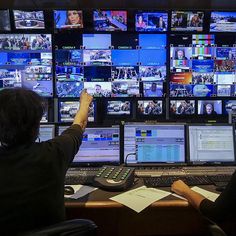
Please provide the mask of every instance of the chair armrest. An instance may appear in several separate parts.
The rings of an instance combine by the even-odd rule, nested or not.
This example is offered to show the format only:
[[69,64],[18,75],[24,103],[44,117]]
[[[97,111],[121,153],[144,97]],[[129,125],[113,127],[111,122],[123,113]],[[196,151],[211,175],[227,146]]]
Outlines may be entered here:
[[23,236],[72,236],[94,236],[96,235],[97,227],[93,221],[85,219],[74,219],[72,220],[64,221],[53,225],[38,229],[22,234],[20,235]]

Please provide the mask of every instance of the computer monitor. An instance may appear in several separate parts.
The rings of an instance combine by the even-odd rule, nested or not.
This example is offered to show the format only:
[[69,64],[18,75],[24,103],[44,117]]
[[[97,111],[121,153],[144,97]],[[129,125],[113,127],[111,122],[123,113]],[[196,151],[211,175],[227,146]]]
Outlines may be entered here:
[[24,30],[33,29],[45,29],[44,14],[44,12],[39,10],[39,11],[32,10],[32,11],[13,10],[14,20],[16,30],[17,29],[26,29]]
[[55,125],[52,124],[44,125],[41,124],[40,126],[38,138],[36,141],[37,142],[41,142],[49,140],[54,138],[55,136]]
[[[78,152],[75,156],[72,165],[76,165],[78,164],[88,166],[92,165],[97,166],[95,165],[112,164],[120,164],[120,128],[117,124],[113,126],[86,127],[83,137],[82,143]],[[58,126],[58,134],[60,135],[68,126]]]
[[231,163],[235,162],[234,132],[234,128],[232,125],[224,124],[216,125],[203,124],[199,125],[188,125],[188,148],[189,162],[193,164],[214,164]]
[[164,164],[172,163],[179,164],[185,162],[185,126],[182,124],[157,124],[135,123],[128,123],[124,125],[124,160],[127,164],[136,165],[143,165],[148,164],[152,165],[159,164]]

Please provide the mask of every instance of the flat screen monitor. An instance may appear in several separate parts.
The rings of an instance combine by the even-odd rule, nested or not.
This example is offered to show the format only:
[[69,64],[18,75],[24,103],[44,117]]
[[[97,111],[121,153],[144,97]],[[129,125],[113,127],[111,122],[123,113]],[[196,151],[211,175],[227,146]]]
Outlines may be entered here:
[[168,29],[168,13],[166,12],[138,12],[135,16],[135,27],[136,31],[145,32],[160,32],[167,31]]
[[188,147],[189,161],[192,163],[197,164],[212,163],[210,164],[225,163],[223,162],[230,163],[235,162],[234,138],[234,127],[231,125],[221,124],[223,125],[211,125],[208,124],[204,125],[188,125],[188,137],[189,149]]
[[128,123],[124,125],[124,159],[127,164],[137,164],[144,165],[142,164],[179,163],[185,163],[185,126],[181,124],[174,124],[176,125],[168,124],[156,124],[134,123]]
[[0,34],[0,41],[3,42],[0,46],[0,89],[9,88],[20,87],[32,90],[42,96],[47,97],[53,97],[53,82],[52,59],[52,51],[51,34]]
[[204,12],[200,11],[172,11],[171,20],[171,30],[174,31],[196,31],[200,32],[203,31],[204,16]]
[[31,10],[33,11],[17,10],[13,10],[14,20],[16,30],[17,29],[26,29],[24,30],[31,29],[45,29],[44,14],[44,12],[43,11]]
[[130,116],[131,114],[131,101],[121,100],[108,100],[106,106],[106,112],[107,116],[114,116],[124,118],[124,116]]
[[[73,164],[79,163],[82,165],[102,165],[106,163],[115,164],[120,164],[120,130],[119,126],[107,126],[105,127],[87,127],[83,135],[83,139],[80,148],[73,161]],[[67,127],[65,126],[59,126],[58,134],[60,135]]]
[[[59,122],[73,122],[76,114],[79,109],[80,105],[80,102],[78,101],[60,101],[59,104]],[[88,122],[94,122],[95,120],[95,102],[92,102],[89,107],[88,118]]]
[[11,30],[10,19],[9,10],[0,10],[0,31],[9,31]]
[[94,27],[95,31],[127,31],[127,11],[111,10],[95,10],[93,13]]
[[137,115],[140,116],[145,116],[145,118],[158,116],[163,114],[163,101],[159,100],[138,100],[137,103]]
[[40,126],[38,140],[37,138],[36,142],[41,142],[49,140],[54,138],[55,136],[55,125],[43,125],[41,124]]
[[219,12],[213,11],[215,12],[211,12],[210,27],[210,32],[236,32],[236,12]]
[[64,29],[83,28],[83,15],[81,10],[55,10],[54,13],[54,24],[56,29]]

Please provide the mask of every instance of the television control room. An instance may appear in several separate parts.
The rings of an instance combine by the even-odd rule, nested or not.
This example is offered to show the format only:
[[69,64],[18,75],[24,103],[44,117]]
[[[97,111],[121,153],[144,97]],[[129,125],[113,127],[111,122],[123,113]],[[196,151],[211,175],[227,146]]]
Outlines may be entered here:
[[164,0],[157,1],[123,0],[118,1],[66,0],[11,0],[0,2],[0,208],[0,235],[43,236],[183,236],[236,236],[236,133],[235,129],[236,117],[236,2],[229,0],[182,1]]

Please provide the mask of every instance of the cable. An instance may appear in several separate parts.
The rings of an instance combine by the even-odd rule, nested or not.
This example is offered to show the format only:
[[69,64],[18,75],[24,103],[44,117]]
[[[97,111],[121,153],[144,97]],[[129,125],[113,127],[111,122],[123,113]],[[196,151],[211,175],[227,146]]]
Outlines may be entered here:
[[136,155],[136,153],[130,153],[126,155],[124,162],[125,166],[127,166],[127,160],[128,156],[133,155],[137,156]]

